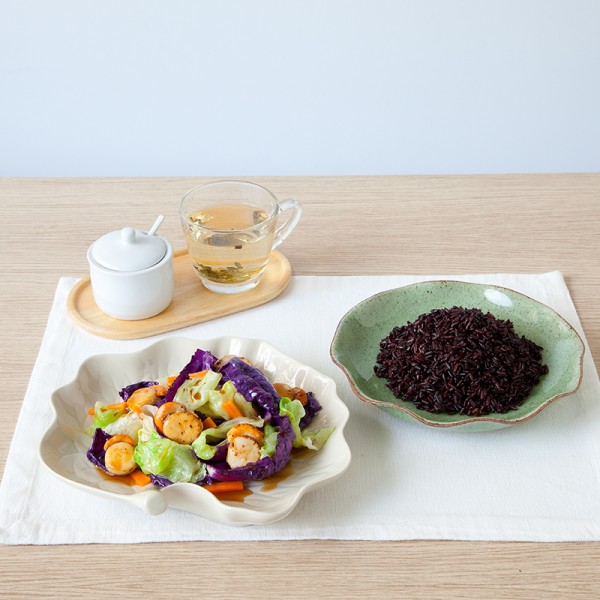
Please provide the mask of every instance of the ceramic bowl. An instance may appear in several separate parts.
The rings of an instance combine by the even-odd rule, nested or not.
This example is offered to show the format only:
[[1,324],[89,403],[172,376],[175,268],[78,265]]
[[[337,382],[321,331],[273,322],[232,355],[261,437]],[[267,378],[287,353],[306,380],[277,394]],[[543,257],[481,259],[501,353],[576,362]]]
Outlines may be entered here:
[[[55,415],[39,446],[41,462],[57,477],[76,488],[105,498],[133,504],[152,514],[158,514],[171,507],[197,514],[211,520],[231,525],[265,524],[284,518],[293,510],[304,494],[328,483],[343,473],[349,465],[351,457],[344,435],[344,427],[349,416],[348,409],[337,395],[335,383],[332,379],[282,353],[265,341],[228,337],[200,341],[176,337],[164,339],[140,351],[127,354],[109,354],[93,356],[83,362],[74,381],[56,390],[50,399]],[[197,348],[211,351],[217,356],[232,354],[246,356],[272,380],[285,381],[313,392],[323,407],[311,424],[316,428],[326,425],[336,428],[324,447],[315,453],[306,451],[293,458],[288,476],[274,483],[252,482],[247,485],[252,493],[239,501],[221,501],[211,493],[192,483],[177,483],[162,489],[153,486],[133,487],[112,481],[89,463],[85,455],[92,439],[83,432],[92,423],[87,411],[98,397],[112,398],[123,386],[136,381],[152,379],[180,371]]]
[[154,234],[154,230],[162,221],[162,214],[150,232],[146,233],[129,227],[105,235],[91,245],[88,250],[87,256],[90,269],[90,277],[94,300],[99,309],[111,317],[122,320],[140,320],[152,317],[160,313],[168,307],[172,300],[174,292],[174,269],[173,248],[166,239]]
[[[382,292],[363,301],[350,310],[339,323],[331,345],[331,358],[344,372],[354,392],[361,400],[379,407],[400,418],[439,428],[459,427],[466,430],[488,430],[528,420],[556,400],[574,393],[581,383],[584,345],[576,331],[559,315],[549,307],[513,290],[497,286],[450,281],[429,281]],[[396,398],[386,384],[386,380],[376,376],[373,370],[380,347],[380,341],[390,333],[394,326],[401,326],[436,308],[449,308],[454,306],[482,309],[500,319],[511,320],[517,334],[525,336],[543,348],[542,359],[550,370],[516,410],[477,417],[432,413],[416,408],[413,403]]]

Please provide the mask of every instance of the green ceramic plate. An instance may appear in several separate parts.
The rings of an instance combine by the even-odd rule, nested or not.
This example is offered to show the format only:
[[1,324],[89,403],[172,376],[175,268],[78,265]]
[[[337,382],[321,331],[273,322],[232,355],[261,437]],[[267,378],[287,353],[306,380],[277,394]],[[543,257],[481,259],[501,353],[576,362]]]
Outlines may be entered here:
[[[340,321],[331,346],[331,358],[345,373],[353,390],[361,400],[379,407],[403,419],[414,420],[426,425],[441,427],[460,427],[467,430],[488,430],[524,421],[534,416],[556,399],[575,393],[581,382],[584,345],[576,331],[551,308],[520,293],[501,287],[452,281],[429,281],[382,292],[363,301],[350,310]],[[381,340],[388,335],[394,326],[401,326],[436,308],[449,308],[454,306],[478,308],[499,318],[512,320],[516,333],[525,336],[543,348],[542,360],[550,369],[518,409],[505,413],[494,413],[479,417],[460,415],[436,414],[418,409],[410,402],[397,399],[387,387],[385,380],[377,377],[373,371]]]

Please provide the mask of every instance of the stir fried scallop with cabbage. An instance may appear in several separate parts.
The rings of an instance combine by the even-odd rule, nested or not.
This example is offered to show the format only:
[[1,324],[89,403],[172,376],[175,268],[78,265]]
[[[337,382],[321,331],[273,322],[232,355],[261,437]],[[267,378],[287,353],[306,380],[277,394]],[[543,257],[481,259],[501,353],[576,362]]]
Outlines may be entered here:
[[321,449],[334,429],[327,427],[314,430],[308,427],[321,406],[312,393],[283,383],[272,384],[260,370],[241,357],[226,357],[219,359],[209,352],[199,349],[178,375],[155,381],[141,381],[127,386],[119,392],[122,401],[111,404],[98,401],[89,412],[94,415],[94,421],[88,432],[93,438],[86,457],[97,467],[115,477],[128,476],[137,485],[154,484],[163,487],[180,481],[201,485],[214,492],[242,490],[244,482],[262,480],[281,470],[290,460],[293,448]]

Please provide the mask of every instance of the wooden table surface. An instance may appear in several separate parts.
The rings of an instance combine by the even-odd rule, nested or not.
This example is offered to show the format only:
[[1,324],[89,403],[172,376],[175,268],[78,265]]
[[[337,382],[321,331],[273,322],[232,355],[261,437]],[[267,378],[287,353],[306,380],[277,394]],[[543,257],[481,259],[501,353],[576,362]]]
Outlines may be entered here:
[[[302,541],[246,543],[174,543],[170,544],[0,547],[0,596],[4,598],[71,598],[119,595],[128,598],[186,596],[207,593],[212,597],[253,598],[295,597],[528,598],[600,598],[600,543],[494,543],[417,541],[399,542]],[[291,262],[294,274],[429,274],[563,271],[597,364],[600,368],[600,174],[558,174],[554,175],[251,178],[270,187],[280,198],[295,196],[304,206],[302,221],[282,249]],[[11,438],[42,337],[58,279],[62,275],[82,276],[87,273],[86,248],[103,233],[129,225],[145,230],[160,212],[167,217],[160,231],[177,247],[184,246],[177,215],[178,198],[205,178],[105,178],[101,179],[0,179],[0,208],[2,216],[0,310],[0,364],[4,393],[0,395],[2,422],[0,441],[0,473],[4,468]]]

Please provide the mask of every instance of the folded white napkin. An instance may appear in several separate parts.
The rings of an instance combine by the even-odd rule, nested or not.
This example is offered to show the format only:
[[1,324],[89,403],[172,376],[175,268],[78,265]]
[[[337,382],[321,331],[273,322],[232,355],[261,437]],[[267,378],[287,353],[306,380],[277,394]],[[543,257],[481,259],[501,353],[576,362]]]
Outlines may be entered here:
[[[554,308],[583,335],[580,323],[561,273],[554,272],[538,275],[487,275],[428,277],[409,276],[295,277],[282,295],[270,303],[248,311],[153,338],[128,341],[115,341],[96,337],[76,327],[66,312],[66,298],[75,279],[61,278],[46,331],[17,424],[0,489],[0,542],[12,544],[117,543],[187,540],[360,539],[383,540],[430,539],[545,541],[600,540],[600,383],[588,348],[581,388],[575,396],[556,402],[529,422],[495,431],[476,433],[431,428],[400,420],[358,400],[328,354],[338,320],[356,303],[377,292],[423,280],[446,278],[502,285],[524,293]],[[207,339],[224,335],[264,339],[286,353],[334,378],[351,414],[345,433],[352,452],[352,465],[340,479],[305,496],[290,516],[272,525],[237,528],[224,526],[172,508],[155,518],[129,505],[87,494],[60,481],[42,467],[37,456],[37,445],[51,418],[50,392],[73,379],[81,362],[92,354],[136,351],[170,334]]]

